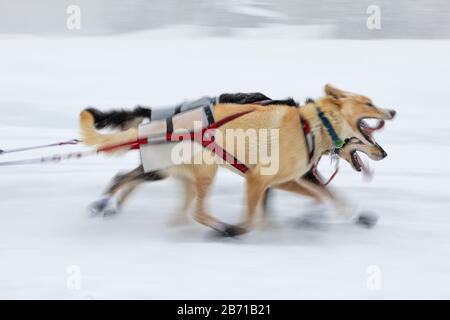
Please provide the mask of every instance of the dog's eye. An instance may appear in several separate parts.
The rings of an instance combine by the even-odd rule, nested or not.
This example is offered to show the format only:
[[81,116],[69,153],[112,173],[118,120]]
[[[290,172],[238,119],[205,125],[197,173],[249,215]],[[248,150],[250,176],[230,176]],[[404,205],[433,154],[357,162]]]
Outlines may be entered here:
[[370,107],[374,107],[375,106],[371,103],[373,102],[367,102],[366,105]]

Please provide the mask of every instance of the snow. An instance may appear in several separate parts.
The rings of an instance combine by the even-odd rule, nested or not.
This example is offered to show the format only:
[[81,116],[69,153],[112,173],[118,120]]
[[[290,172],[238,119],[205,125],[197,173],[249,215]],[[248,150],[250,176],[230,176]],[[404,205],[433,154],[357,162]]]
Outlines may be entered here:
[[[120,215],[112,219],[90,218],[85,208],[101,194],[109,179],[118,171],[133,168],[137,163],[136,153],[120,158],[101,157],[70,161],[55,165],[0,167],[0,298],[85,299],[129,298],[238,299],[359,298],[450,298],[449,258],[450,240],[450,192],[448,187],[450,148],[448,89],[450,41],[358,41],[289,39],[241,37],[229,38],[198,37],[187,34],[169,37],[152,32],[107,37],[75,38],[12,36],[0,38],[0,148],[10,148],[77,138],[77,117],[80,110],[91,104],[103,109],[139,104],[163,105],[222,92],[259,91],[273,97],[293,96],[298,99],[321,96],[324,83],[369,95],[378,105],[397,109],[398,117],[376,136],[389,155],[384,161],[370,164],[375,171],[374,179],[367,183],[345,163],[332,186],[362,211],[376,212],[380,219],[375,229],[365,229],[329,216],[309,227],[298,223],[311,204],[305,199],[278,191],[272,204],[273,226],[257,230],[239,239],[216,239],[210,230],[193,222],[177,228],[168,225],[180,198],[175,181],[169,180],[145,185],[134,195]],[[210,200],[212,214],[230,223],[239,221],[243,210],[243,185],[241,177],[221,170]],[[71,146],[16,155],[0,156],[4,160],[84,149]],[[81,272],[81,286],[77,289],[70,285],[72,265]]]

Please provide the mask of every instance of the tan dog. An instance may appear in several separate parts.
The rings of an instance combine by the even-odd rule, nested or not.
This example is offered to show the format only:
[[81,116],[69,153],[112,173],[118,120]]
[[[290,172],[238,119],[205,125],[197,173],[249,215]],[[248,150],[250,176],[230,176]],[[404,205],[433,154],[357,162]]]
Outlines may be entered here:
[[[263,163],[248,164],[252,169],[246,174],[247,198],[247,210],[244,221],[237,227],[230,227],[219,221],[206,212],[204,202],[214,178],[217,168],[216,164],[182,165],[167,169],[170,173],[194,184],[198,199],[195,216],[196,220],[228,235],[233,235],[243,233],[249,230],[253,224],[256,210],[266,189],[272,187],[302,194],[308,192],[320,198],[330,196],[314,185],[299,179],[306,173],[322,154],[328,152],[334,148],[332,138],[319,114],[325,115],[337,135],[342,139],[357,137],[368,144],[373,144],[367,131],[362,127],[363,119],[368,118],[381,119],[392,119],[396,111],[374,108],[369,98],[346,92],[327,86],[326,93],[331,94],[337,98],[324,97],[313,103],[309,103],[300,109],[282,106],[229,105],[225,104],[216,106],[215,110],[217,121],[230,115],[244,111],[253,111],[217,129],[223,132],[228,129],[253,129],[257,130],[266,129],[275,129],[279,131],[278,148],[280,152],[278,161],[279,169],[275,174],[261,174]],[[108,146],[136,140],[138,136],[138,130],[133,128],[123,132],[101,135],[94,129],[92,115],[84,111],[81,115],[81,130],[85,143],[89,145]],[[307,157],[306,141],[300,129],[300,118],[306,119],[310,124],[315,137],[315,153],[310,162]],[[342,209],[342,202],[332,198],[338,208]],[[251,145],[246,145],[246,155],[252,149]]]

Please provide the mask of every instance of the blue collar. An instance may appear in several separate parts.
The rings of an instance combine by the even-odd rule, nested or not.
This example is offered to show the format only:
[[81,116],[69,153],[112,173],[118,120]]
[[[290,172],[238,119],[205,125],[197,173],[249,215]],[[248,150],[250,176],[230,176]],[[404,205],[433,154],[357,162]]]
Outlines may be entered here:
[[333,142],[334,149],[339,149],[344,145],[344,141],[340,139],[333,127],[331,123],[324,113],[320,108],[321,107],[317,107],[317,112],[320,119],[325,127]]

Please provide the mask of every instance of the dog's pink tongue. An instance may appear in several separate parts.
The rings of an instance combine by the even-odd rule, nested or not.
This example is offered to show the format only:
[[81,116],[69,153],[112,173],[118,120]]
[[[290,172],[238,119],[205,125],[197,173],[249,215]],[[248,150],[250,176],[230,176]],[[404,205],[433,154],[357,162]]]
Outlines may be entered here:
[[373,170],[371,170],[368,164],[363,164],[362,169],[363,176],[366,181],[371,181],[373,178],[374,173]]
[[371,127],[365,123],[364,130],[366,132],[369,134],[371,134],[375,131],[379,130],[383,128],[385,124],[385,121],[381,119],[375,127]]
[[369,164],[361,159],[361,158],[356,152],[356,156],[361,167],[362,173],[366,181],[368,181],[372,180],[373,176],[373,172],[370,168]]

